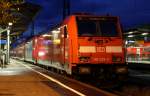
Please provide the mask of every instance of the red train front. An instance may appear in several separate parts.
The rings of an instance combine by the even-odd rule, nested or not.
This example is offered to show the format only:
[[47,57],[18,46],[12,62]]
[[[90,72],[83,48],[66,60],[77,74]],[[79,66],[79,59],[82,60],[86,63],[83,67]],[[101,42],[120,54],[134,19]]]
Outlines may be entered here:
[[65,41],[65,45],[61,44],[64,46],[68,48],[70,52],[66,52],[63,54],[69,54],[68,58],[64,59],[66,63],[66,59],[68,59],[68,62],[70,66],[73,70],[72,71],[73,73],[86,74],[96,74],[102,72],[102,69],[106,73],[110,73],[114,72],[119,73],[125,73],[128,71],[127,70],[124,59],[124,52],[122,36],[120,25],[118,18],[109,16],[102,17],[86,16],[81,15],[79,16],[71,16],[66,24],[64,24],[66,28],[66,32],[64,37],[66,37],[64,41]]

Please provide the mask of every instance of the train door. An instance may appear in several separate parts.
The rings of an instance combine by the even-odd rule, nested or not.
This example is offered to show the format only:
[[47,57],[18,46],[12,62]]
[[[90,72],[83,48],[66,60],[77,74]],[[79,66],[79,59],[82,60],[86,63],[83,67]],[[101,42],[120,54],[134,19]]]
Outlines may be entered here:
[[64,67],[65,66],[68,65],[69,61],[68,50],[68,34],[66,26],[64,26],[63,28],[62,26],[61,32],[62,30],[61,34],[62,32],[61,36],[62,34],[61,39],[61,65],[62,63]]

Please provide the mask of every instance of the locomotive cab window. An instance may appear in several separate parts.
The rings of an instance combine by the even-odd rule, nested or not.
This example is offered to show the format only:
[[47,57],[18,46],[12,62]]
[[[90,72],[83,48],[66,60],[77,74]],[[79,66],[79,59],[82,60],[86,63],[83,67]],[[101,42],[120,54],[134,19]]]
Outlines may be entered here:
[[100,18],[88,17],[90,18],[85,17],[79,18],[78,16],[77,20],[78,34],[80,36],[97,36],[112,37],[116,37],[118,36],[117,19],[115,18],[111,19],[113,18],[107,18],[109,19],[105,18],[103,19],[99,17]]
[[117,27],[117,22],[113,20],[109,20],[103,21],[105,20],[100,20],[99,24],[100,22],[100,26],[99,27],[102,34],[102,36],[107,36],[105,37],[110,36],[112,37],[113,35],[114,37],[117,36],[118,36]]

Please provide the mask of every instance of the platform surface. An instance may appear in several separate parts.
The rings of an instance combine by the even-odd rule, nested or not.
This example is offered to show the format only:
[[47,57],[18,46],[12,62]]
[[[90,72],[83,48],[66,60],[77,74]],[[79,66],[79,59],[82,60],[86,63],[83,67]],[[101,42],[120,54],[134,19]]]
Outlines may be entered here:
[[108,93],[102,90],[100,90],[96,88],[87,86],[81,83],[76,82],[76,80],[71,80],[66,78],[62,78],[64,77],[60,75],[57,76],[56,74],[50,73],[44,69],[34,65],[23,62],[13,59],[12,58],[9,65],[6,65],[6,68],[0,68],[0,96],[116,96],[112,94],[108,92]]

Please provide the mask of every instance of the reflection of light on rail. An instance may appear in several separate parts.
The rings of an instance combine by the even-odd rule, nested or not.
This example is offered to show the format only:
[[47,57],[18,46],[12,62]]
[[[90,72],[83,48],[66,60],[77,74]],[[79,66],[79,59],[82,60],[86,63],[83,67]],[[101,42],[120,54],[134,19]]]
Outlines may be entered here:
[[65,88],[81,96],[87,96],[82,93],[77,91],[66,85],[51,77],[40,72],[35,70],[30,67],[26,65],[22,64],[22,65],[31,70],[43,76],[52,81]]

